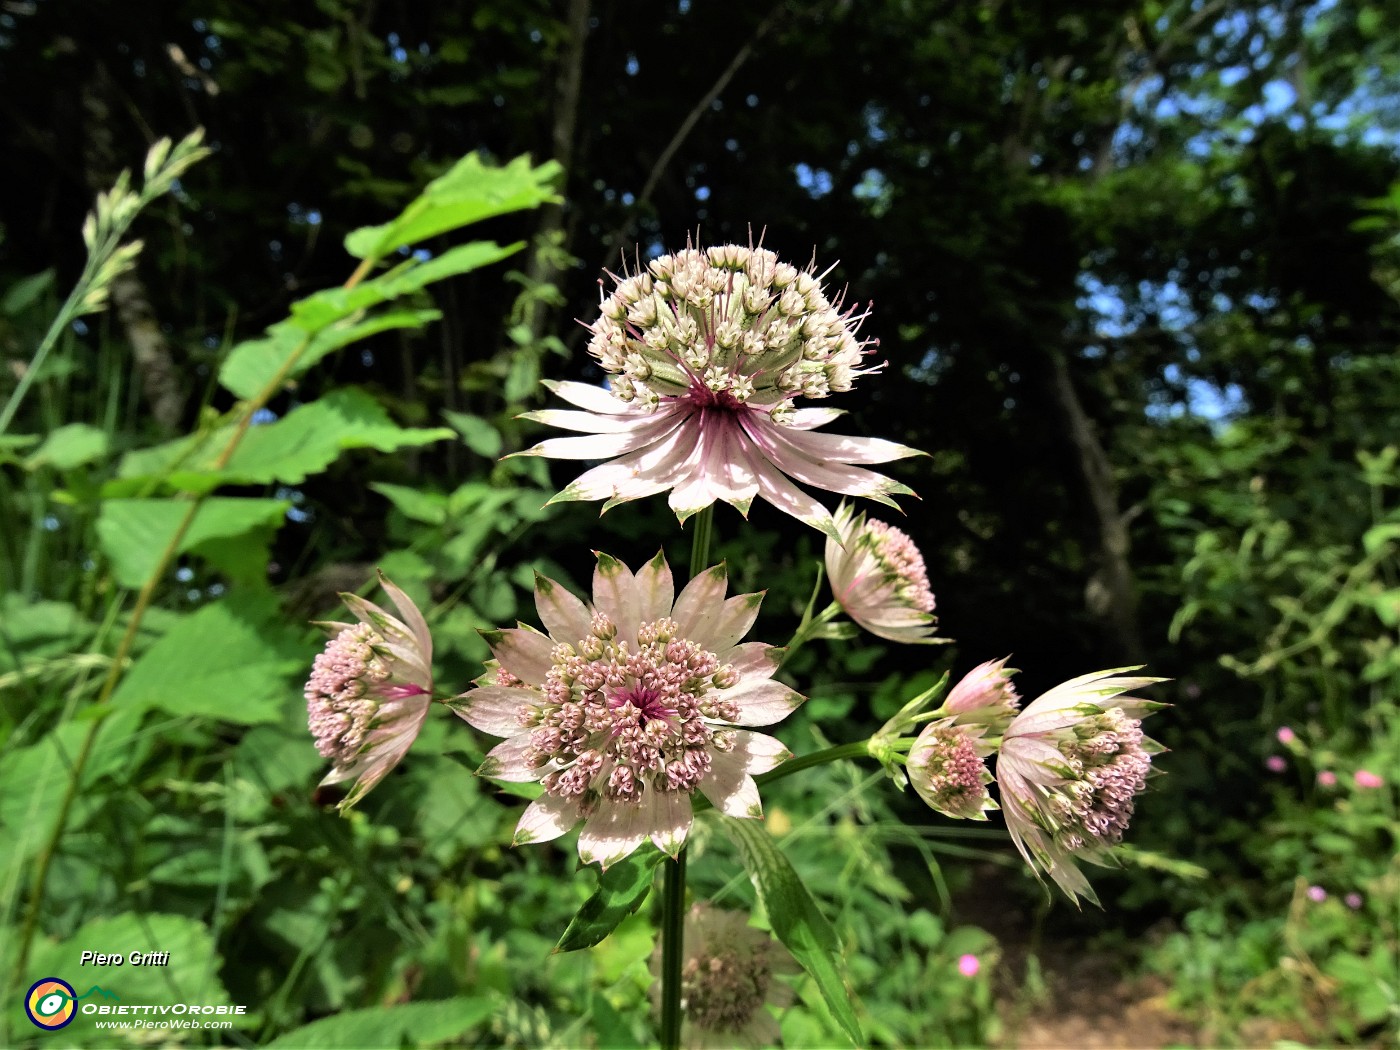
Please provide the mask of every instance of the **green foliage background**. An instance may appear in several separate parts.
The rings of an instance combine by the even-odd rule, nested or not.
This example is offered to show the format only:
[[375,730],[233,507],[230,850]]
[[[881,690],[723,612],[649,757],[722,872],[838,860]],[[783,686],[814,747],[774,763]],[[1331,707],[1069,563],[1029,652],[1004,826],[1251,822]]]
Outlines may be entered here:
[[[432,613],[441,681],[464,689],[486,652],[475,630],[529,618],[532,571],[581,584],[597,548],[636,563],[662,545],[680,565],[687,541],[659,504],[542,509],[565,470],[501,457],[535,439],[516,414],[543,401],[540,378],[597,378],[573,318],[591,319],[599,267],[685,242],[757,238],[795,262],[814,255],[871,315],[889,369],[844,398],[848,428],[929,449],[933,458],[895,471],[923,497],[901,522],[925,552],[949,646],[937,652],[813,644],[790,669],[812,701],[778,734],[797,752],[867,733],[940,673],[1013,652],[1026,696],[1079,672],[1142,660],[1173,679],[1155,734],[1172,748],[1134,823],[1139,864],[1097,878],[1104,916],[1051,915],[999,835],[965,838],[862,767],[810,770],[767,797],[769,825],[839,937],[866,1039],[878,1045],[959,1045],[1014,1038],[992,1008],[1025,974],[996,968],[996,941],[1094,942],[1168,978],[1169,1000],[1206,1042],[1378,1041],[1397,1026],[1397,868],[1400,346],[1400,37],[1381,5],[1368,3],[782,3],[752,11],[693,0],[648,10],[603,2],[391,5],[332,0],[301,6],[171,0],[132,18],[128,4],[90,1],[8,6],[0,16],[0,101],[8,137],[0,273],[0,858],[0,971],[9,983],[0,1042],[30,1040],[18,995],[47,972],[73,979],[82,947],[171,950],[170,969],[119,974],[124,997],[205,996],[255,1004],[254,1021],[227,1037],[243,1045],[647,1045],[652,928],[647,907],[586,953],[549,954],[594,883],[562,849],[504,850],[520,804],[470,776],[484,743],[454,719],[433,719],[408,761],[347,820],[335,815],[297,694],[339,590],[368,591],[378,566]],[[213,150],[133,220],[145,248],[99,312],[61,311],[84,266],[83,215],[154,140],[201,126]],[[786,639],[809,593],[819,538],[757,507],[749,529],[721,513],[717,528],[737,586],[768,589],[760,636]],[[702,822],[691,885],[738,908],[755,904],[732,845]],[[810,981],[781,1020],[791,1045],[827,1045],[841,1030]],[[47,854],[34,946],[23,973],[11,973]],[[971,876],[997,880],[998,908],[979,904]],[[972,982],[955,969],[965,951],[985,960]],[[1361,769],[1387,777],[1384,789],[1355,787]],[[47,847],[72,784],[64,834]]]

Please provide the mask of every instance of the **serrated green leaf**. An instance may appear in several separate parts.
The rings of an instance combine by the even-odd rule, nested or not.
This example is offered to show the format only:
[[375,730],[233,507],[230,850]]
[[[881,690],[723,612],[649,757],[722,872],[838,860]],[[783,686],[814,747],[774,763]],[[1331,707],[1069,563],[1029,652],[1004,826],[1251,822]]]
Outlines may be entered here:
[[[123,1003],[142,1004],[206,1003],[216,1005],[231,1002],[217,974],[222,962],[213,938],[204,923],[181,915],[126,912],[117,916],[91,919],[63,941],[40,941],[33,950],[30,969],[35,975],[53,974],[65,977],[81,996],[92,982],[119,996]],[[83,950],[118,952],[169,952],[168,962],[162,966],[122,965],[94,973],[90,967],[81,972],[77,965]],[[82,1014],[68,1031],[78,1034],[79,1026],[90,1027],[93,1021]],[[83,983],[80,977],[94,979]]]
[[414,294],[430,284],[501,261],[524,248],[524,241],[502,246],[492,241],[474,241],[451,249],[429,260],[409,259],[397,268],[350,288],[337,287],[323,290],[294,303],[289,319],[269,328],[264,336],[234,346],[220,369],[220,384],[241,398],[252,398],[277,377],[290,380],[310,369],[329,353],[382,331],[398,328],[419,328],[441,317],[437,310],[405,308],[391,310],[365,318],[363,312],[387,302]]
[[448,277],[463,274],[499,262],[523,249],[526,243],[521,241],[502,246],[492,241],[473,241],[450,249],[430,259],[413,261],[412,265],[397,269],[378,278],[376,282],[385,293],[392,296],[403,296]]
[[99,428],[83,423],[72,423],[60,427],[50,432],[41,445],[25,461],[25,468],[31,470],[41,466],[49,466],[59,470],[68,470],[99,459],[106,455],[109,447],[108,435]]
[[[303,315],[270,328],[265,336],[239,344],[230,351],[220,370],[220,384],[240,398],[249,399],[257,395],[280,374],[284,382],[304,373],[327,355],[346,346],[387,330],[420,328],[442,317],[435,309],[397,309],[362,318],[335,315],[335,307],[319,302],[317,312],[307,314],[325,323],[319,327],[311,327]],[[368,289],[376,293],[375,302],[387,298],[375,289]],[[350,314],[357,314],[359,307],[351,307]]]
[[761,822],[723,817],[723,825],[738,848],[776,936],[814,981],[835,1020],[854,1046],[862,1046],[864,1041],[851,996],[838,966],[841,953],[838,938],[797,874]]
[[535,168],[528,157],[518,157],[503,167],[488,167],[474,154],[469,154],[433,182],[394,219],[386,224],[355,230],[346,237],[345,246],[348,253],[360,259],[381,259],[398,249],[483,219],[519,210],[532,208],[557,199],[551,187],[562,168],[553,160]]
[[496,1003],[484,997],[465,997],[441,1001],[413,1003],[348,1011],[316,1021],[287,1033],[265,1046],[290,1050],[358,1050],[362,1048],[424,1046],[460,1040],[463,1035],[492,1017],[498,1008]]
[[[314,402],[296,407],[284,419],[251,428],[224,469],[217,469],[217,458],[231,436],[231,428],[223,428],[211,434],[172,442],[125,455],[118,472],[120,478],[139,478],[165,475],[170,484],[187,492],[208,492],[222,484],[296,484],[325,469],[345,450],[368,447],[384,452],[427,444],[455,436],[450,428],[404,428],[393,422],[383,407],[365,391],[353,387],[339,389]],[[120,481],[103,490],[109,494],[118,494],[123,486]]]
[[643,903],[652,887],[656,867],[667,857],[652,846],[647,846],[600,872],[596,889],[575,915],[554,950],[560,952],[580,950],[598,944]]
[[[17,864],[36,853],[51,827],[53,816],[58,810],[69,779],[73,756],[79,752],[90,727],[87,723],[70,722],[58,726],[30,747],[12,747],[0,757],[0,855]],[[140,720],[140,713],[109,710],[111,716],[98,737],[91,757],[84,769],[81,787],[86,788],[130,763],[135,764],[146,751],[133,740]],[[103,794],[79,790],[68,823],[70,831],[83,827],[90,812],[102,805]]]
[[194,716],[239,724],[278,723],[288,705],[300,704],[293,679],[309,668],[314,653],[308,652],[285,627],[273,596],[260,594],[232,596],[205,606],[178,623],[138,659],[122,681],[110,703],[123,710],[160,709],[175,715]]
[[[249,557],[265,558],[270,539],[282,522],[291,504],[283,500],[229,498],[213,498],[205,500],[199,507],[188,530],[177,547],[177,553],[195,553],[207,558],[211,565],[236,577],[245,576]],[[100,548],[110,561],[115,578],[123,587],[141,587],[156,569],[162,553],[190,508],[190,501],[173,499],[110,499],[103,502],[96,525]],[[236,548],[225,547],[218,541],[239,540]]]

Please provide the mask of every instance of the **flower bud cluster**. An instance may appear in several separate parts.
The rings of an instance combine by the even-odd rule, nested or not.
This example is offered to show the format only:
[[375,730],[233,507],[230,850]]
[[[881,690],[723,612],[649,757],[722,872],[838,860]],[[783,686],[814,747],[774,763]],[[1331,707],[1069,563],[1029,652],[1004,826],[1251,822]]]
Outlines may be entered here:
[[930,807],[949,816],[965,819],[985,819],[984,811],[996,808],[986,788],[993,780],[983,759],[993,748],[981,742],[981,730],[959,725],[951,718],[928,724],[921,732],[909,753],[907,767],[909,782]]
[[314,660],[312,673],[305,687],[309,725],[319,754],[340,764],[348,763],[359,753],[380,705],[378,689],[391,677],[391,666],[382,654],[386,640],[368,625],[361,623],[341,630]]
[[931,613],[935,606],[935,598],[930,588],[923,556],[909,536],[899,528],[871,518],[865,524],[858,541],[867,547],[892,587],[894,599],[906,607],[925,613]]
[[773,251],[730,244],[706,249],[689,248],[657,258],[637,273],[616,278],[617,288],[600,303],[600,316],[590,327],[589,351],[612,376],[611,390],[621,401],[655,405],[661,398],[686,396],[729,407],[746,403],[768,408],[776,422],[790,422],[794,397],[818,398],[849,390],[855,377],[875,369],[859,367],[863,358],[873,351],[874,340],[859,340],[856,334],[865,315],[825,297],[819,276],[779,261]]
[[734,733],[708,725],[706,720],[733,722],[739,717],[738,706],[717,692],[738,680],[732,665],[721,666],[715,654],[677,635],[677,622],[667,617],[639,625],[636,642],[618,638],[618,627],[608,615],[599,611],[592,616],[589,634],[573,645],[557,643],[551,651],[552,664],[545,677],[542,706],[523,710],[530,732],[524,759],[542,772],[541,781],[548,793],[593,807],[601,798],[636,805],[647,790],[692,792],[711,769],[711,750],[726,752],[734,748]]
[[1074,851],[1096,843],[1113,845],[1121,840],[1134,810],[1134,797],[1144,789],[1150,770],[1150,753],[1143,748],[1144,735],[1139,721],[1112,707],[1073,725],[1071,735],[1060,748],[1067,780],[1048,795],[1049,810],[1059,826],[1051,830],[1066,848]]

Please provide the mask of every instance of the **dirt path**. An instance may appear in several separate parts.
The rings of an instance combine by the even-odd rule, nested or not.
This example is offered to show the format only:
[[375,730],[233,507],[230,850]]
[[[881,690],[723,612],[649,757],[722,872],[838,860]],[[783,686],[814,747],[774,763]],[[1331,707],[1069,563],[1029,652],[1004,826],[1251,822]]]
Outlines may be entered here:
[[[1054,950],[1047,950],[1040,959],[1044,987],[1030,997],[1021,988],[1000,988],[999,1007],[1005,1029],[999,1045],[1017,1050],[1157,1050],[1168,1047],[1194,1047],[1200,1045],[1196,1028],[1167,1009],[1164,999],[1165,986],[1156,980],[1127,978],[1116,971],[1111,959],[1094,956],[1056,959]],[[1003,958],[1004,974],[1024,973],[1025,959]]]
[[1114,954],[1083,950],[1092,932],[1089,928],[1037,932],[1037,917],[1016,895],[1004,892],[1005,871],[996,865],[988,865],[956,899],[956,921],[980,926],[998,938],[1003,953],[996,970],[995,988],[1002,1031],[996,1045],[1007,1050],[1155,1050],[1206,1045],[1195,1026],[1167,1009],[1164,984],[1159,979],[1134,977]]

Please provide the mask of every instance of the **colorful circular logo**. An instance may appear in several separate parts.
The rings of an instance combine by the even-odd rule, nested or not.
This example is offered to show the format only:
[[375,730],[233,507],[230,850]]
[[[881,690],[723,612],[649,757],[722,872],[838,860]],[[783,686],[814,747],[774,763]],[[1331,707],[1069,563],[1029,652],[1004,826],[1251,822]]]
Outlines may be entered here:
[[37,1026],[46,1030],[56,1030],[67,1026],[74,1018],[76,1011],[75,1003],[76,993],[71,985],[59,978],[49,977],[35,982],[26,994],[25,1009],[29,1020]]

